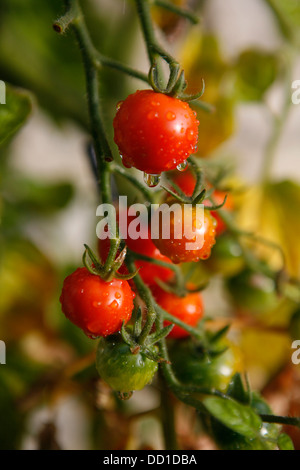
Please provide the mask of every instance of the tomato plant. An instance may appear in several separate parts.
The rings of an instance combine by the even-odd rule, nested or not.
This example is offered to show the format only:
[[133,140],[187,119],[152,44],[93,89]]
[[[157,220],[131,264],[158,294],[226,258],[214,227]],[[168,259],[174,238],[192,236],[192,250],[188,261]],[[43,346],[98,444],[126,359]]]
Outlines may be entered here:
[[[65,447],[120,450],[192,450],[207,449],[288,450],[299,447],[299,365],[300,246],[299,241],[300,186],[297,177],[297,107],[299,92],[295,72],[300,42],[298,1],[258,0],[250,7],[226,2],[226,21],[221,3],[202,0],[97,0],[53,0],[49,2],[1,0],[0,57],[0,223],[0,364],[0,448],[57,450]],[[245,38],[255,23],[255,47]],[[194,27],[199,21],[210,28]],[[72,421],[67,420],[70,403]]]

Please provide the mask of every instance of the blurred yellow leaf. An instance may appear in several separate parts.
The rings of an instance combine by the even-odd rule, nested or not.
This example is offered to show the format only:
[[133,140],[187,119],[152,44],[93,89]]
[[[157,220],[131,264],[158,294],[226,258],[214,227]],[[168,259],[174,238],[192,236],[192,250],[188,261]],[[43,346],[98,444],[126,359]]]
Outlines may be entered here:
[[197,154],[201,157],[209,155],[211,153],[234,132],[234,103],[233,99],[226,96],[226,87],[223,81],[226,73],[229,69],[222,57],[217,38],[211,35],[202,35],[201,31],[199,29],[191,31],[186,40],[182,49],[181,56],[182,65],[184,70],[188,85],[187,92],[192,94],[199,92],[202,88],[202,80],[204,80],[205,86],[204,98],[206,102],[212,105],[214,110],[211,114],[195,107],[198,119],[200,122]]
[[214,104],[220,95],[220,86],[223,76],[227,69],[227,67],[221,55],[217,38],[211,35],[203,35],[201,30],[192,30],[183,45],[181,52],[181,63],[184,70],[188,85],[187,92],[192,94],[199,92],[202,88],[202,79],[205,83],[205,101]]
[[246,369],[250,379],[250,382],[253,388],[262,388],[272,376],[276,374],[286,362],[290,360],[291,354],[291,341],[289,335],[265,330],[261,330],[253,328],[242,329],[240,341],[240,347],[243,353],[243,357]]
[[197,110],[197,116],[200,123],[199,127],[198,140],[197,155],[201,157],[209,155],[221,144],[233,134],[235,126],[234,122],[233,101],[224,97],[219,97],[214,103],[215,111],[211,113],[208,113],[202,110]]
[[[286,267],[290,275],[299,277],[300,273],[300,245],[299,241],[300,225],[300,187],[297,183],[290,181],[281,181],[283,182],[270,183],[263,186],[258,186],[252,187],[238,198],[239,209],[237,212],[237,223],[240,228],[253,232],[258,235],[279,245],[283,250],[286,260]],[[275,269],[282,269],[282,258],[279,251],[260,243],[255,243],[255,248],[259,256],[267,260],[269,265]]]

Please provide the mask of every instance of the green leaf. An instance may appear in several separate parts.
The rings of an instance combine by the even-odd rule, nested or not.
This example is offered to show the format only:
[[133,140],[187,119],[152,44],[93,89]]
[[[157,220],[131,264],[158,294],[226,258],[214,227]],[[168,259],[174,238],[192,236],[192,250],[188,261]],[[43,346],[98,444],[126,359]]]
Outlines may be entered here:
[[297,39],[299,41],[300,11],[300,5],[298,0],[265,0],[271,10],[278,25],[279,29],[284,37],[293,43]]
[[[300,185],[293,181],[285,180],[260,186],[254,186],[242,195],[239,201],[239,212],[237,216],[236,223],[240,228],[254,233],[280,246],[283,250],[285,254],[287,270],[291,276],[298,277],[300,272],[300,247],[299,243],[300,219],[295,215],[300,213]],[[280,252],[263,244],[254,243],[257,256],[261,259],[267,260],[269,266],[276,270],[282,269],[282,257]]]
[[31,97],[29,93],[23,90],[17,89],[10,86],[6,86],[6,104],[0,104],[0,145],[10,137],[17,132],[17,131],[27,119],[31,111],[32,107],[32,101]]
[[248,438],[255,438],[258,434],[262,425],[262,422],[260,418],[249,406],[243,405],[232,400],[218,397],[209,397],[203,400],[203,404],[212,416],[215,418],[228,428]]
[[[47,214],[64,208],[71,200],[74,194],[74,188],[69,182],[62,182],[51,184],[42,184],[36,181],[23,178],[17,178],[14,180],[8,179],[8,184],[11,183],[10,189],[13,188],[13,197],[15,206],[17,207],[19,211],[30,212],[40,214]],[[7,184],[4,185],[8,188]]]
[[283,433],[279,436],[277,443],[279,449],[282,450],[294,450],[294,446],[292,441],[290,437],[287,434]]
[[228,387],[227,392],[228,395],[238,401],[245,404],[249,404],[250,402],[250,396],[249,391],[245,389],[242,379],[241,375],[240,373],[236,373],[233,377]]

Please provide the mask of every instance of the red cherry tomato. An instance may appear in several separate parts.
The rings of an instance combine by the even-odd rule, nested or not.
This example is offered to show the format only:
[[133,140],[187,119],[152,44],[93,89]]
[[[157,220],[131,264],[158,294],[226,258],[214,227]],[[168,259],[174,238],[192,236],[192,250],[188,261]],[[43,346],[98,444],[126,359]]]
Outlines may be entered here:
[[181,171],[175,170],[171,172],[168,174],[174,182],[183,192],[186,196],[191,197],[193,193],[196,183],[196,178],[193,172],[188,168],[184,171]]
[[[167,237],[164,234],[164,224],[159,223],[158,228],[158,238],[153,238],[153,242],[160,252],[172,260],[174,264],[185,262],[190,262],[208,259],[210,257],[212,247],[215,243],[216,227],[216,220],[210,215],[209,211],[204,210],[204,217],[202,221],[197,218],[197,210],[195,206],[182,204],[174,199],[170,199],[164,204],[170,205],[177,204],[178,209],[174,212],[170,211],[170,229]],[[181,233],[182,237],[178,238],[177,232],[181,228],[177,226],[182,222]],[[152,223],[156,224],[156,220]],[[185,219],[187,222],[185,225]]]
[[62,310],[65,315],[70,321],[83,330],[86,335],[92,338],[101,336],[105,337],[121,330],[123,320],[126,324],[131,317],[134,306],[133,301],[135,294],[131,289],[127,281],[115,279],[108,282],[102,280],[99,276],[91,274],[84,266],[73,272],[72,274],[65,278],[60,299]]
[[149,174],[159,174],[164,171],[173,169],[184,162],[195,150],[197,144],[199,123],[196,116],[188,104],[178,99],[150,90],[138,90],[126,98],[119,106],[113,123],[114,129],[114,138],[123,159],[124,167],[134,167]]
[[[184,297],[179,297],[172,293],[169,293],[163,290],[159,286],[155,286],[152,290],[153,295],[156,301],[164,310],[185,323],[190,326],[195,327],[204,314],[202,297],[200,293],[191,293]],[[167,337],[177,339],[189,336],[189,333],[185,330],[177,325],[175,325]],[[171,324],[168,320],[163,323],[166,326]]]
[[[123,234],[126,244],[130,250],[136,253],[147,256],[156,260],[168,263],[172,263],[170,259],[160,253],[159,249],[155,246],[150,237],[150,233],[148,233],[148,238],[145,239],[139,238],[135,240],[130,237],[129,234]],[[174,275],[172,270],[144,260],[137,260],[135,263],[141,277],[144,282],[149,285],[155,284],[155,277],[167,283]],[[99,254],[103,262],[106,260],[110,247],[109,239],[99,239],[98,244],[98,248]],[[124,263],[119,270],[119,274],[128,274],[128,271]],[[128,228],[130,224],[130,222],[135,218],[132,216],[128,216]]]
[[[191,170],[187,169],[187,170],[183,172],[177,171],[173,171],[170,175],[175,183],[188,197],[192,196],[196,183],[196,178],[194,174]],[[232,196],[228,193],[224,191],[215,190],[212,195],[215,205],[218,205],[222,203],[227,194],[227,198],[226,201],[222,208],[223,209],[228,211],[232,211],[234,207]],[[216,231],[217,236],[221,235],[226,229],[226,224],[222,219],[217,211],[211,211],[211,215],[215,218],[217,222]],[[208,200],[204,200],[204,205],[208,206],[212,204]]]

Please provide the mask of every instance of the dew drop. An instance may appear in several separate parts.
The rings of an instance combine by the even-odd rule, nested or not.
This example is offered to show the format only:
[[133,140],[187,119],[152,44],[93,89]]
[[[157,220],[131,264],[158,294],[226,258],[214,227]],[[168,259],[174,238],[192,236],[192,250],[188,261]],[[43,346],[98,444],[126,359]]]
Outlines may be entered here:
[[183,172],[181,171],[185,171],[188,165],[188,163],[189,162],[185,161],[181,163],[177,166],[177,170]]
[[118,307],[118,303],[117,300],[113,300],[109,306],[110,308],[115,309]]
[[170,111],[169,111],[166,113],[166,117],[168,121],[172,121],[176,119],[176,114],[174,112]]
[[121,293],[120,292],[116,292],[115,294],[115,298],[118,299],[122,298],[121,297]]
[[159,184],[160,180],[160,175],[158,174],[152,174],[144,173],[144,181],[148,187],[155,187]]
[[193,130],[192,129],[188,129],[186,135],[187,133],[187,138],[189,141],[193,141],[194,139],[194,134],[195,134]]
[[123,103],[123,101],[119,101],[116,106],[116,107],[117,112],[121,107]]
[[155,111],[150,111],[147,115],[147,119],[149,120],[153,120],[158,117],[158,113]]
[[122,154],[120,154],[121,160],[122,160],[122,164],[123,164],[125,168],[131,168],[132,166]]
[[88,338],[92,339],[93,340],[97,339],[99,336],[92,334],[87,334]]

